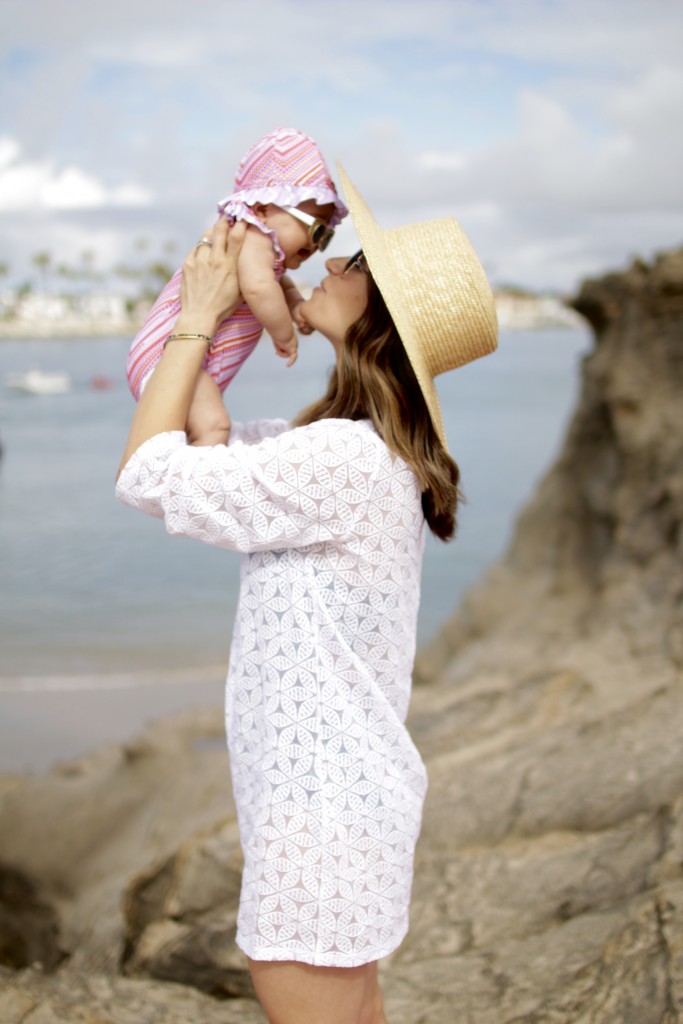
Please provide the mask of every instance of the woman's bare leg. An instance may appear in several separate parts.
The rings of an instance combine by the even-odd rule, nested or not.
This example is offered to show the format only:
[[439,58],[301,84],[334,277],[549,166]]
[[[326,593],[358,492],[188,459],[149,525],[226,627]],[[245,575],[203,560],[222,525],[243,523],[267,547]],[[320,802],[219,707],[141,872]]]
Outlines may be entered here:
[[386,1024],[377,977],[376,963],[372,963],[355,968],[316,967],[298,962],[250,961],[249,966],[256,992],[270,1024]]
[[383,999],[377,973],[377,961],[368,965],[369,969],[367,975],[365,997],[362,1011],[357,1024],[388,1024],[384,1011]]

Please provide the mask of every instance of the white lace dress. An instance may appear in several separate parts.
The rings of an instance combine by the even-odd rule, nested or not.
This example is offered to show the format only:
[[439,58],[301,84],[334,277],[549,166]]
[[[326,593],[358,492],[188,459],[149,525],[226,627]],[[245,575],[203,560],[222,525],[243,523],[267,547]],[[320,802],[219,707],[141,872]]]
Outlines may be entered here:
[[166,530],[243,553],[240,594],[226,689],[226,718],[234,791],[245,861],[236,940],[246,954],[257,960],[294,960],[316,965],[353,967],[381,958],[397,947],[407,929],[414,854],[426,785],[424,765],[404,726],[409,701],[425,526],[419,488],[411,469],[389,451],[368,421],[325,420],[292,430],[284,420],[235,425],[229,447],[190,447],[182,432],[165,433],[148,440],[132,457],[118,480],[117,495],[125,503],[165,520]]

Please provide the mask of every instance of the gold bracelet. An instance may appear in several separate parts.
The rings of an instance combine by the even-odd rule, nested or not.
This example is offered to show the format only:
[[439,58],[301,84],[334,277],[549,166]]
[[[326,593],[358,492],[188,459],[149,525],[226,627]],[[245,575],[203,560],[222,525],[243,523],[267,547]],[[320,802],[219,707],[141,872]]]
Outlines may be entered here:
[[211,337],[204,334],[196,333],[179,333],[169,335],[164,343],[164,348],[170,341],[175,340],[183,339],[202,340],[206,342],[210,345],[212,341]]

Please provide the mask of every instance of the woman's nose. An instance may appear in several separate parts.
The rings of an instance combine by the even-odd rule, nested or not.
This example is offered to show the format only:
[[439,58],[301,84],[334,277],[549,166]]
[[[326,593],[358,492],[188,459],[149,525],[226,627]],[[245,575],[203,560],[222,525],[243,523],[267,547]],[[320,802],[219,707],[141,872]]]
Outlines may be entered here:
[[337,275],[342,275],[347,262],[346,258],[340,257],[330,257],[325,262],[325,266],[329,273]]

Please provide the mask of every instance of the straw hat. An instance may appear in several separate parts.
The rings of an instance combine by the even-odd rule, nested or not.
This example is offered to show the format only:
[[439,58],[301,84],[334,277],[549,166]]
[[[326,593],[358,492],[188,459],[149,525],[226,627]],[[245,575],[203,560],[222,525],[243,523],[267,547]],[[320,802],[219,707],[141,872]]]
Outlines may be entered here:
[[378,225],[367,205],[342,168],[338,165],[344,195],[369,268],[390,312],[418,380],[439,438],[447,447],[441,408],[434,382],[436,376],[494,351],[497,346],[497,319],[492,291],[475,251],[460,225],[454,218],[445,218],[384,230]]

